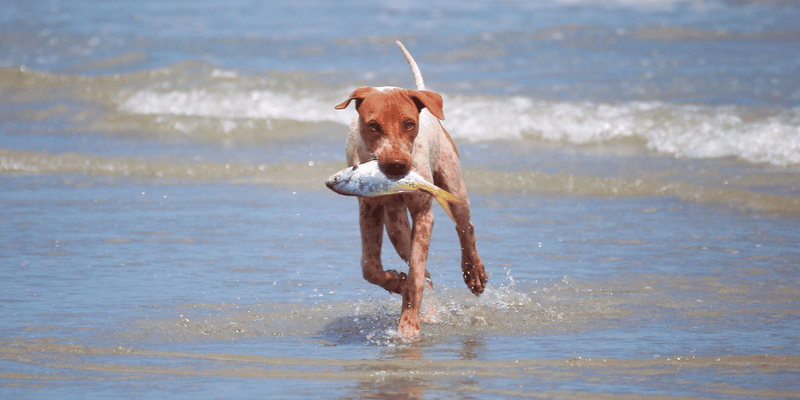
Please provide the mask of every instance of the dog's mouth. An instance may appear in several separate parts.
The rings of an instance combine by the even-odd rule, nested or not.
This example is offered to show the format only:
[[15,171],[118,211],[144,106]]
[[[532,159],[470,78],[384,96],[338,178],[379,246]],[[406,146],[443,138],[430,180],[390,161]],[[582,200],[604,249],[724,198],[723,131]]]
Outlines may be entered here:
[[408,175],[408,173],[400,174],[398,175],[386,173],[384,171],[384,175],[390,180],[399,180],[403,178]]
[[411,169],[405,166],[401,166],[390,164],[381,168],[381,171],[388,177],[393,179],[402,177],[407,175],[410,170]]
[[405,176],[410,172],[411,168],[409,164],[402,162],[398,160],[390,160],[392,161],[378,162],[379,170],[390,179],[399,179]]

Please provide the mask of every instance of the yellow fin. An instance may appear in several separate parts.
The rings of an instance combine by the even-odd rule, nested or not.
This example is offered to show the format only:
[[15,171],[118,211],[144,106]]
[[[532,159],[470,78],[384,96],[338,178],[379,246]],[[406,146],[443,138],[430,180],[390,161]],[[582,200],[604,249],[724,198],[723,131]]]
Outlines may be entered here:
[[455,219],[452,213],[449,203],[461,203],[461,200],[457,196],[453,195],[445,190],[434,186],[436,190],[431,192],[432,195],[441,206],[453,222],[456,223]]
[[461,199],[445,190],[437,187],[438,191],[439,192],[435,195],[441,197],[449,203],[455,203],[460,204],[462,203]]
[[448,201],[442,196],[438,195],[433,196],[436,200],[442,207],[447,214],[454,223],[456,222],[449,205]]
[[401,185],[396,185],[386,189],[378,191],[372,193],[372,195],[381,195],[415,191],[419,190],[427,193],[434,197],[454,223],[456,222],[451,209],[449,203],[462,203],[462,201],[456,196],[434,185],[427,182],[414,182]]

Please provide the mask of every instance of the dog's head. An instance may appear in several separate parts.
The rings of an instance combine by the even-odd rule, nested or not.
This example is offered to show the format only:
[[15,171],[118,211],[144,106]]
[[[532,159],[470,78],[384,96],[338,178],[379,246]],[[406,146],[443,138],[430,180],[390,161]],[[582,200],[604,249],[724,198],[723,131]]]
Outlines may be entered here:
[[371,157],[378,160],[381,170],[388,175],[400,176],[407,174],[411,167],[413,144],[419,132],[419,114],[423,108],[427,108],[430,113],[440,120],[444,120],[442,109],[443,99],[438,93],[422,90],[412,90],[397,88],[385,88],[361,87],[353,92],[347,100],[335,107],[337,109],[345,109],[351,101],[355,101],[355,106],[359,115],[361,135],[367,151]]

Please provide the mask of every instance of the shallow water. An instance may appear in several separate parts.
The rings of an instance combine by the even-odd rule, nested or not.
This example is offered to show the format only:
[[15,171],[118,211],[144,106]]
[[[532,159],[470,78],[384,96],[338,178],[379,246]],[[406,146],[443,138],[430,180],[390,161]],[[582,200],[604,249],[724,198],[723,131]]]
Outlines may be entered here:
[[[4,398],[166,397],[383,398],[600,398],[800,398],[799,244],[800,186],[800,43],[796,24],[800,10],[792,4],[748,2],[482,2],[443,5],[375,3],[254,4],[235,0],[224,3],[7,2],[0,5],[0,277],[0,394]],[[445,125],[459,147],[481,254],[490,276],[489,288],[476,299],[460,281],[458,240],[446,215],[438,207],[428,266],[435,284],[425,301],[438,311],[418,341],[402,341],[395,332],[400,300],[361,279],[357,203],[324,188],[324,179],[344,166],[344,138],[353,110],[333,110],[359,84],[413,86],[412,75],[393,41],[401,39],[418,61],[428,87],[444,95]],[[384,247],[385,268],[406,268],[390,247]]]

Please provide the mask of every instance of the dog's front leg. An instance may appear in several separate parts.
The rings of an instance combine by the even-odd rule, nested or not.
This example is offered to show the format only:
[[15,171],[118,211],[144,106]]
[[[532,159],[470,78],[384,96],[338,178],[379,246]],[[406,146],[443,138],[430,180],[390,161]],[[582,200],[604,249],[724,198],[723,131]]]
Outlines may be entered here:
[[407,277],[405,273],[399,273],[393,270],[384,271],[381,262],[381,252],[383,233],[384,206],[380,201],[364,198],[359,198],[360,218],[360,225],[362,240],[362,267],[363,277],[369,282],[383,288],[392,293],[401,293],[403,287]]
[[474,227],[470,220],[470,214],[469,205],[454,205],[452,211],[457,223],[456,228],[462,251],[462,260],[461,264],[463,277],[464,281],[473,294],[479,296],[485,289],[488,279],[484,266],[477,252]]
[[403,297],[402,309],[398,326],[399,333],[407,338],[418,336],[420,332],[420,313],[425,285],[426,266],[433,225],[433,212],[429,196],[425,196],[420,207],[408,207],[411,212],[413,224],[412,229],[412,245],[409,275],[401,293]]
[[450,142],[449,151],[442,153],[438,170],[435,175],[435,184],[448,191],[462,200],[462,204],[452,204],[451,208],[456,224],[456,229],[460,242],[462,253],[461,269],[464,281],[473,294],[477,296],[484,292],[488,279],[482,262],[477,251],[474,227],[470,219],[470,210],[469,201],[465,185],[462,178],[459,159],[454,145]]

